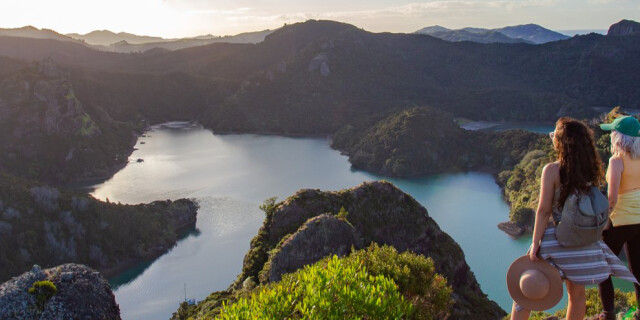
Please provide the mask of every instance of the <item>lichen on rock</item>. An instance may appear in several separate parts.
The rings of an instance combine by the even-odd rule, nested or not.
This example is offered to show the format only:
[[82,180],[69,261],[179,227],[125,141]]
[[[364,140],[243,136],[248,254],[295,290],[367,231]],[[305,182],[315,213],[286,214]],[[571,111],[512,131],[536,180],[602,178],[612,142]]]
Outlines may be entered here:
[[[114,296],[108,283],[98,272],[86,266],[77,264],[67,264],[44,270],[36,265],[29,271],[0,285],[0,319],[39,319],[43,320],[56,319],[120,319],[120,312]],[[54,295],[42,300],[42,305],[36,308],[36,296],[28,292],[37,281],[50,281],[56,289]]]
[[271,282],[275,282],[280,280],[283,274],[292,272],[309,264],[312,264],[325,257],[333,255],[342,256],[349,254],[352,248],[359,249],[362,247],[362,243],[354,227],[330,214],[322,214],[308,220],[292,235],[283,239],[276,249],[273,250],[262,274],[265,281]]

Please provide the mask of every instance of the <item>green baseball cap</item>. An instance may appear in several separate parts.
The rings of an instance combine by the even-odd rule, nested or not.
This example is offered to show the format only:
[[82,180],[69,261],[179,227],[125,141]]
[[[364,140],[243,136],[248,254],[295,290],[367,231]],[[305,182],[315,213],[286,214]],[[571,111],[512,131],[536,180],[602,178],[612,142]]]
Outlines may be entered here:
[[601,124],[600,127],[603,130],[609,131],[614,130],[629,136],[636,137],[640,137],[640,123],[635,117],[629,116],[623,116],[615,119],[612,123],[608,124]]

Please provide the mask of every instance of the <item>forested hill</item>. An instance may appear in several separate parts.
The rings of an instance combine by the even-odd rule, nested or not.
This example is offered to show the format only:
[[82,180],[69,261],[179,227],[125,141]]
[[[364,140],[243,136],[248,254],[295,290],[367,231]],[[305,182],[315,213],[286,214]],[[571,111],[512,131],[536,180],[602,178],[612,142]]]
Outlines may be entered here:
[[[561,114],[586,115],[592,113],[592,107],[611,107],[617,105],[635,109],[640,102],[639,73],[640,36],[633,33],[621,36],[586,35],[540,45],[508,44],[451,43],[425,35],[409,34],[371,33],[347,24],[328,21],[308,21],[279,28],[259,44],[235,44],[221,43],[174,51],[152,50],[142,54],[121,54],[100,52],[72,43],[38,39],[0,38],[0,55],[20,59],[38,59],[50,56],[57,62],[74,70],[75,82],[86,84],[83,90],[77,89],[82,100],[98,103],[107,109],[115,109],[124,103],[144,115],[168,106],[157,107],[158,97],[181,96],[171,102],[181,116],[194,118],[214,129],[228,131],[290,133],[333,133],[339,128],[364,116],[387,112],[393,108],[426,105],[445,110],[455,116],[494,120],[550,120]],[[146,88],[142,95],[131,97],[149,79],[167,84]],[[129,116],[136,112],[129,110],[122,115]]]

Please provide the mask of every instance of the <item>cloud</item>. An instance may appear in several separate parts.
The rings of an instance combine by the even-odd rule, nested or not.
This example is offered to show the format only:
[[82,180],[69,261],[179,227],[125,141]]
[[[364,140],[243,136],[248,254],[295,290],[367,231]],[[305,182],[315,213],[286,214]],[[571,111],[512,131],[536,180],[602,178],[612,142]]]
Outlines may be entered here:
[[[427,15],[440,14],[461,14],[468,13],[497,11],[510,12],[519,9],[523,9],[537,7],[550,7],[556,4],[557,0],[531,0],[513,1],[501,0],[489,1],[473,0],[443,1],[436,1],[422,2],[369,10],[343,11],[313,12],[299,12],[271,15],[261,15],[249,14],[248,10],[245,14],[227,17],[229,21],[268,21],[291,22],[302,21],[310,19],[351,20],[355,19],[360,20],[365,20],[395,18],[419,18]],[[592,0],[595,1],[616,1],[614,0]]]
[[191,10],[184,11],[183,13],[189,15],[233,15],[244,14],[250,11],[252,9],[248,7],[241,7],[243,8],[238,8],[225,10],[213,9]]
[[588,0],[588,3],[592,4],[601,5],[605,5],[615,3],[627,3],[630,1],[628,0]]

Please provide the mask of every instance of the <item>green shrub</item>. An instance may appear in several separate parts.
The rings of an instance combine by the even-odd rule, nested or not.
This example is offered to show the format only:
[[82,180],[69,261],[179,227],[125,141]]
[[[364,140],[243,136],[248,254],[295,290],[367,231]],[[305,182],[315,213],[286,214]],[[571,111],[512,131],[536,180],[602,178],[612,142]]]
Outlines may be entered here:
[[218,319],[343,319],[347,318],[396,319],[406,318],[413,310],[412,305],[406,301],[392,280],[381,275],[371,275],[360,263],[351,263],[334,256],[326,263],[318,263],[283,277],[282,281],[267,286],[255,292],[248,298],[242,298],[234,304],[224,306]]
[[50,281],[46,280],[44,281],[40,281],[34,282],[32,286],[28,291],[28,293],[35,296],[36,302],[36,310],[42,311],[45,305],[48,301],[51,298],[57,293],[57,289],[55,285]]
[[452,289],[448,286],[445,278],[436,273],[432,259],[408,252],[398,253],[396,249],[390,246],[380,246],[373,244],[369,249],[357,251],[345,259],[354,262],[359,261],[370,273],[387,277],[391,279],[397,284],[400,291],[413,304],[416,311],[412,319],[426,319],[445,318],[453,303],[451,296]]
[[380,247],[375,244],[367,249],[354,252],[349,256],[344,258],[330,257],[290,274],[285,275],[280,282],[261,286],[248,293],[238,291],[239,300],[234,303],[224,302],[218,319],[351,319],[355,318],[374,319],[425,319],[446,318],[452,305],[451,289],[447,284],[445,278],[435,273],[433,261],[429,258],[407,252],[399,253],[392,247],[386,246]]
[[528,226],[533,225],[534,220],[535,216],[535,212],[532,208],[526,207],[518,207],[511,210],[510,215],[510,220],[522,226]]
[[348,214],[349,214],[347,210],[343,207],[341,207],[337,215],[337,218],[344,221],[347,221]]

